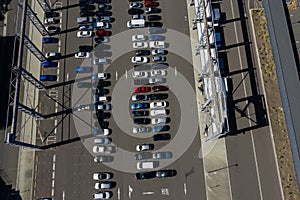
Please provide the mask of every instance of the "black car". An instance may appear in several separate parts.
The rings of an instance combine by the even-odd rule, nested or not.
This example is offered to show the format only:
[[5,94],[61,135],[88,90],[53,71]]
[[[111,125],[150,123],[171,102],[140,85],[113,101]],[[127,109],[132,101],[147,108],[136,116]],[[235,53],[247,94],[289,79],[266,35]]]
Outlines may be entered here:
[[159,86],[153,86],[152,89],[153,92],[167,91],[170,89],[166,86],[162,85],[157,85]]
[[146,56],[150,55],[151,51],[150,53],[150,50],[136,50],[135,55],[138,56]]
[[111,85],[111,82],[109,81],[105,81],[101,79],[100,79],[97,84],[97,88],[107,87]]
[[135,117],[144,116],[148,116],[149,115],[149,111],[132,111],[132,116]]
[[161,11],[161,9],[156,7],[147,7],[145,10],[145,11],[147,14],[156,13],[160,13]]
[[151,69],[165,69],[169,67],[169,64],[167,63],[153,63],[151,67],[153,68]]
[[112,12],[111,11],[99,10],[95,12],[97,13],[96,14],[98,17],[103,16],[111,16],[112,14]]
[[148,21],[158,21],[162,19],[161,16],[157,15],[149,15],[148,17]]
[[152,159],[152,153],[148,152],[145,152],[141,153],[135,154],[135,160],[139,160]]
[[160,93],[158,94],[151,94],[149,95],[151,100],[160,100],[167,99],[168,98],[168,94],[164,93]]
[[136,179],[142,180],[143,179],[149,179],[157,177],[156,176],[156,172],[154,171],[150,172],[146,172],[136,173]]
[[102,121],[98,120],[98,122],[101,128],[103,129],[107,129],[109,125],[109,122],[107,121]]
[[111,5],[103,4],[99,4],[98,6],[99,10],[111,10],[112,8],[112,6]]
[[95,90],[95,94],[99,96],[102,96],[109,93],[109,89],[102,88],[98,88]]
[[135,118],[134,121],[135,124],[150,124],[151,123],[151,119],[149,118]]
[[135,79],[134,81],[134,85],[145,85],[149,84],[149,80],[147,79]]
[[107,40],[107,38],[99,37],[95,37],[94,40],[94,42],[98,44],[106,40]]
[[153,135],[153,140],[156,141],[166,140],[170,140],[171,136],[170,134],[166,133],[164,134],[159,134]]
[[149,70],[151,69],[151,65],[147,64],[143,64],[139,65],[134,65],[134,70],[138,71]]
[[170,130],[170,126],[168,125],[164,125],[162,126],[156,126],[152,127],[152,131],[153,133],[157,132],[161,132],[168,131]]
[[81,4],[80,7],[81,10],[94,10],[96,7],[94,5],[86,4]]
[[80,12],[80,17],[84,17],[93,16],[95,15],[95,12],[91,11],[83,10]]
[[151,27],[162,27],[163,25],[163,23],[161,22],[148,22],[148,26]]
[[107,112],[96,112],[96,116],[99,120],[99,118],[103,119],[107,119],[111,117],[111,113]]
[[175,170],[160,170],[156,172],[156,176],[157,178],[161,178],[172,177],[177,175],[177,171]]
[[91,52],[93,50],[93,46],[87,45],[79,45],[79,52]]
[[149,99],[148,95],[142,94],[144,95],[140,94],[137,94],[133,96],[136,97],[132,100],[137,101],[144,101]]
[[59,17],[60,14],[57,12],[46,12],[45,15],[46,18],[57,17]]
[[96,3],[101,4],[111,3],[111,0],[95,0]]
[[128,14],[131,15],[137,15],[138,14],[139,15],[144,13],[145,12],[141,9],[134,8],[130,8],[129,10],[128,8]]

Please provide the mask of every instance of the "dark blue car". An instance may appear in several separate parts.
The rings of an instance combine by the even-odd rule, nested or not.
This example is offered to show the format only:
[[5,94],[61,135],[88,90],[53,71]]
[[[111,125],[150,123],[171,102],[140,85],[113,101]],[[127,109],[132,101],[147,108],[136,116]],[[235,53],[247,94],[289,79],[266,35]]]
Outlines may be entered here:
[[58,38],[50,37],[44,37],[46,38],[42,38],[42,43],[45,44],[54,43],[58,43]]
[[133,103],[132,102],[131,107],[133,110],[140,109],[145,109],[149,108],[149,103]]
[[75,73],[89,73],[93,71],[93,68],[92,67],[82,66],[78,66],[80,67],[76,67],[75,71],[77,72]]
[[79,3],[86,3],[93,4],[94,2],[94,0],[79,0]]
[[151,35],[149,38],[150,41],[160,41],[165,40],[165,37],[161,35]]
[[57,67],[58,66],[58,62],[52,62],[46,61],[42,63],[42,67],[46,68]]
[[57,76],[55,75],[40,75],[40,81],[56,81],[57,80]]

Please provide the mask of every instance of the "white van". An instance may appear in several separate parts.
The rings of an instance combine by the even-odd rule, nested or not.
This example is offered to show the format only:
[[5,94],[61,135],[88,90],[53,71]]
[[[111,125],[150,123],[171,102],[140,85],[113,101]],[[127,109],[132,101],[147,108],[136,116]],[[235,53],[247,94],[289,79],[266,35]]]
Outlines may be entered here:
[[157,168],[159,165],[159,161],[149,161],[147,162],[138,162],[137,164],[137,168],[138,170],[151,169]]
[[105,58],[100,58],[98,59],[94,59],[94,63],[95,65],[100,64],[104,64],[108,63],[108,60]]
[[165,109],[162,109],[158,110],[151,110],[150,113],[151,117],[152,116],[167,115],[167,113]]
[[145,19],[135,19],[137,20],[132,20],[127,22],[127,27],[130,28],[141,28],[145,27]]

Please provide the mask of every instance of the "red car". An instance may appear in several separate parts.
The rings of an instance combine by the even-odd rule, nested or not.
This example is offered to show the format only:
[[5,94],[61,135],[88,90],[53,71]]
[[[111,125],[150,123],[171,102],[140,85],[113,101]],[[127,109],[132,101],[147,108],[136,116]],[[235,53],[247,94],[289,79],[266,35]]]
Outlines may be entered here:
[[152,89],[149,87],[135,87],[133,90],[134,93],[145,93],[150,91]]
[[161,85],[159,86],[153,86],[152,89],[153,92],[166,91],[170,89],[166,86]]
[[146,8],[147,7],[155,7],[159,6],[159,3],[155,1],[149,0],[145,0],[144,4]]
[[97,30],[96,34],[99,36],[110,36],[111,35],[111,31],[108,31],[100,29],[101,30]]

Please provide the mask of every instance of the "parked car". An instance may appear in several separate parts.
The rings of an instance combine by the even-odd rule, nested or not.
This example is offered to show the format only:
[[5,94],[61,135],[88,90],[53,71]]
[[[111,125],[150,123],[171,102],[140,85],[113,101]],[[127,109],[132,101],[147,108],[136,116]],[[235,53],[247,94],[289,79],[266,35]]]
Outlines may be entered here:
[[94,98],[94,103],[97,104],[103,102],[110,102],[111,101],[111,97],[109,96],[97,96],[95,97]]
[[110,191],[105,191],[101,192],[98,192],[93,194],[93,196],[94,200],[99,200],[108,199],[112,197],[113,193]]
[[109,37],[95,37],[94,40],[95,43],[106,43],[110,41]]
[[96,34],[99,36],[110,36],[111,35],[111,31],[101,30],[97,30]]
[[140,126],[142,127],[134,127],[133,129],[133,133],[137,133],[135,134],[140,133],[148,133],[152,131],[152,128],[150,127],[144,126]]
[[99,182],[95,183],[95,184],[94,188],[97,189],[101,190],[104,189],[111,189],[115,187],[116,186],[116,182],[110,181],[102,181],[104,182]]
[[77,23],[81,24],[86,23],[92,23],[94,21],[93,17],[89,16],[90,17],[78,17],[77,19]]
[[58,66],[58,62],[52,62],[46,61],[42,63],[42,67],[47,68],[57,67]]
[[111,3],[111,0],[95,0],[96,3],[101,4],[107,4]]
[[99,59],[94,59],[93,63],[95,64],[93,65],[105,64],[109,63],[108,62],[107,58],[97,58]]
[[111,113],[107,112],[99,111],[101,112],[96,112],[96,114],[95,114],[97,119],[109,119],[111,117]]
[[101,79],[100,79],[97,84],[97,87],[100,88],[107,87],[111,85],[111,82],[109,81],[105,81]]
[[146,42],[133,42],[133,48],[135,49],[148,48],[148,43]]
[[147,151],[155,149],[154,148],[154,144],[140,144],[136,146],[136,151],[140,152],[141,151]]
[[146,125],[151,123],[151,119],[149,118],[135,118],[134,120],[134,124],[146,124]]
[[96,22],[112,22],[112,18],[109,16],[99,16],[96,20]]
[[87,66],[79,66],[75,68],[75,72],[78,73],[91,73],[93,71],[93,67]]
[[102,129],[108,129],[109,123],[108,121],[98,121],[99,125]]
[[99,17],[104,16],[111,16],[112,14],[112,12],[110,11],[105,10],[101,9],[101,10],[96,11],[96,15]]
[[153,118],[151,119],[151,123],[155,125],[156,124],[162,124],[169,123],[170,122],[170,118],[168,117],[162,117],[160,118]]
[[146,56],[150,55],[150,50],[136,50],[135,55],[138,56]]
[[144,93],[152,91],[151,90],[151,88],[150,87],[146,87],[142,86],[143,87],[135,87],[133,90],[134,93]]
[[165,37],[161,35],[150,35],[149,38],[150,41],[161,41],[165,40]]
[[[95,28],[91,25],[80,25],[78,29],[81,31],[93,31],[94,29]],[[77,32],[77,37],[82,37],[83,34],[79,32]],[[92,37],[92,34],[88,34],[86,35],[91,35]]]
[[155,141],[159,141],[170,140],[171,136],[170,134],[166,133],[164,134],[159,134],[153,135],[153,140]]
[[143,8],[143,4],[138,2],[131,2],[133,3],[129,3],[129,8]]
[[165,78],[150,78],[149,80],[149,84],[161,84],[166,83],[167,79]]
[[94,5],[88,4],[81,4],[80,7],[81,10],[95,10],[96,7]]
[[103,73],[97,73],[92,75],[92,79],[95,80],[99,80],[100,79],[105,80],[110,78],[110,74],[106,72],[101,72]]
[[110,135],[112,131],[110,130],[112,129],[105,129],[97,130],[99,129],[94,129],[92,133],[94,136],[106,136]]
[[148,63],[150,59],[148,57],[142,56],[143,57],[137,56],[139,57],[132,57],[131,62],[134,63]]
[[57,76],[55,75],[40,75],[40,81],[56,81],[57,80]]
[[87,52],[78,52],[76,53],[75,54],[75,58],[90,58],[91,57],[91,53]]
[[155,7],[159,6],[159,3],[156,1],[145,1],[144,3],[145,7]]
[[101,162],[113,162],[114,158],[113,156],[106,156],[108,155],[104,156],[100,155],[102,156],[97,156],[94,158],[94,162],[96,163]]
[[161,178],[172,177],[177,175],[177,171],[175,170],[160,170],[156,172],[156,176],[157,178]]
[[89,16],[93,17],[95,14],[95,12],[90,10],[81,10],[80,14],[79,12],[80,17],[89,17]]
[[144,79],[135,79],[134,81],[134,85],[145,85],[149,84],[149,79],[148,79],[142,78]]
[[170,89],[168,87],[163,85],[158,85],[160,86],[153,86],[152,89],[153,92],[167,91]]
[[82,4],[86,3],[89,4],[93,4],[94,2],[94,0],[79,0],[79,3]]
[[131,18],[133,20],[141,19],[145,19],[145,16],[144,15],[136,14],[137,15],[132,15]]
[[112,108],[111,104],[103,104],[99,105],[95,105],[95,110],[97,111],[104,110],[102,111],[106,110],[107,111],[111,110],[111,106]]
[[171,159],[173,157],[173,153],[171,152],[156,152],[152,154],[152,158],[155,159]]
[[115,153],[116,151],[116,147],[114,146],[110,146],[104,145],[106,146],[102,145],[97,145],[99,146],[94,146],[92,150],[93,152],[93,153],[97,154],[98,153]]
[[58,43],[59,39],[58,41],[58,38],[52,37],[44,37],[43,39],[42,37],[42,42],[43,44]]
[[95,22],[94,25],[94,27],[96,30],[101,29],[107,29],[111,28],[111,25],[109,23],[105,22]]
[[93,32],[91,31],[78,31],[77,33],[77,37],[80,38],[88,38],[93,36]]
[[170,130],[170,126],[169,125],[165,125],[163,126],[156,126],[152,127],[152,132],[154,133],[158,132],[162,132],[169,131]]
[[162,19],[161,16],[157,15],[149,15],[148,17],[148,21],[158,21]]
[[133,35],[132,38],[132,42],[144,41],[148,38],[144,35],[140,35],[142,34],[138,35]]
[[144,162],[138,162],[137,165],[137,169],[140,170],[145,170],[157,168],[159,166],[159,162],[157,161],[148,161]]
[[156,177],[156,172],[152,171],[150,172],[146,172],[136,173],[135,178],[136,176],[136,179],[140,180],[147,179],[151,179]]
[[59,17],[60,13],[59,12],[49,11],[51,12],[46,12],[45,15],[46,18],[57,17]]
[[147,14],[156,13],[160,13],[161,11],[161,9],[160,8],[152,7],[148,7],[145,9],[145,13]]
[[45,55],[46,58],[51,60],[58,59],[61,57],[61,53],[53,52],[47,52]]
[[107,137],[103,137],[105,138],[95,138],[94,141],[95,144],[110,144],[112,142],[111,138]]
[[145,116],[149,116],[149,111],[132,111],[132,116],[135,117]]
[[166,61],[166,57],[165,56],[155,55],[157,56],[153,56],[152,59],[153,62],[165,62]]
[[157,94],[150,94],[150,96],[149,94],[150,100],[163,100],[168,98],[168,94],[163,93],[159,93]]
[[156,49],[151,51],[152,55],[164,55],[168,54],[168,51],[166,50],[160,49]]
[[158,102],[151,102],[150,104],[150,108],[164,108],[168,106],[167,102],[165,101],[162,101]]
[[101,172],[97,173],[94,173],[93,176],[93,180],[108,180],[113,178],[113,173],[109,172]]
[[148,26],[151,27],[162,27],[163,25],[163,23],[162,22],[150,21],[152,22],[148,22]]
[[141,152],[143,153],[139,153],[134,155],[136,161],[137,160],[141,160],[152,159],[153,154],[149,152]]
[[149,27],[148,33],[151,34],[155,34],[166,33],[167,29],[166,28],[158,27],[151,27],[150,29]]
[[128,14],[131,15],[138,15],[136,14],[140,15],[144,13],[145,12],[141,9],[135,8],[131,8],[129,9],[128,10]]
[[93,50],[93,46],[89,45],[79,45],[78,47],[80,52],[91,52]]
[[149,108],[150,104],[148,103],[132,103],[131,105],[131,109],[134,110],[141,109],[145,109]]
[[145,101],[149,99],[148,95],[142,94],[138,95],[140,94],[134,94],[133,96],[132,94],[131,100],[134,101]]
[[44,22],[46,25],[49,24],[57,24],[61,21],[59,19],[53,18],[46,18],[44,21]]
[[112,8],[112,6],[111,5],[103,4],[99,4],[98,6],[99,10],[111,10]]
[[151,110],[150,112],[150,116],[155,116],[168,115],[169,113],[169,111],[165,109],[159,109],[157,110]]
[[103,88],[98,88],[95,90],[95,94],[100,96],[105,95],[109,93],[109,89]]

